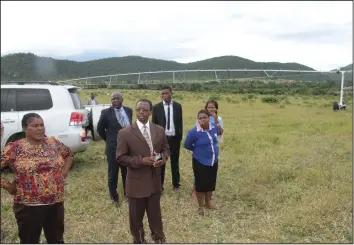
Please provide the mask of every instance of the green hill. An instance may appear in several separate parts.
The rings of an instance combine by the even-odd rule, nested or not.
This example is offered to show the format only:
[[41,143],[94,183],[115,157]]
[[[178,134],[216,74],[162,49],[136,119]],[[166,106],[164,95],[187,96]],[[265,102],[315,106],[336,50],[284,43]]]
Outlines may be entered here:
[[[268,69],[315,70],[302,64],[292,63],[262,62],[257,62],[239,57],[235,56],[227,56],[217,57],[200,61],[184,64],[173,61],[169,61],[142,57],[138,56],[132,56],[109,58],[95,60],[83,62],[79,62],[67,60],[61,60],[45,57],[40,57],[30,53],[17,53],[1,57],[1,81],[18,80],[55,80],[79,78],[91,76],[109,75],[111,74],[167,70],[206,69]],[[283,78],[301,80],[327,80],[331,78],[326,75],[315,75],[283,74],[279,73],[278,76]],[[220,72],[218,75],[219,79],[242,77],[253,77],[257,76],[262,77],[266,75],[262,72],[255,73],[241,72]],[[212,71],[210,74],[206,73],[190,73],[186,79],[196,80],[214,79],[215,75]],[[171,79],[171,74],[159,74],[150,79],[155,79],[162,80]],[[126,80],[137,79],[132,77]],[[334,80],[339,80],[336,75]]]

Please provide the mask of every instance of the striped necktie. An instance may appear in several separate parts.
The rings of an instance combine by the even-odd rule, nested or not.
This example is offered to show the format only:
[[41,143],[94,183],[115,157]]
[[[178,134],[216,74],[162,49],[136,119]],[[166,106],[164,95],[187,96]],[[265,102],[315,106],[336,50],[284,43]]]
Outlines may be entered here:
[[153,154],[153,148],[152,143],[148,134],[147,130],[147,126],[145,125],[142,127],[144,128],[143,133],[143,135],[146,141],[147,142],[150,149],[151,157]]

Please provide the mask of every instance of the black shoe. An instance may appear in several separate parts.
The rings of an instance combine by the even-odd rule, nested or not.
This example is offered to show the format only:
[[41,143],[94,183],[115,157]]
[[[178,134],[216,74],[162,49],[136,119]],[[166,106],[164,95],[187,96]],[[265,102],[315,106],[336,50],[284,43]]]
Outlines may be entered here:
[[121,203],[120,204],[119,200],[112,200],[113,205],[117,207],[119,207]]
[[111,199],[113,203],[113,204],[118,205],[119,205],[119,198],[117,194],[116,196],[112,197],[111,198]]

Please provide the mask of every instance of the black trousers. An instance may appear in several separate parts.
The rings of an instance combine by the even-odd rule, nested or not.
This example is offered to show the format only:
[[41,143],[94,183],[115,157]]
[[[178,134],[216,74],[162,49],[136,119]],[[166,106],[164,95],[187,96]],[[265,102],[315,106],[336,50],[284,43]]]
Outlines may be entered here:
[[107,159],[108,165],[108,185],[110,196],[112,200],[117,201],[119,200],[118,191],[117,193],[118,184],[118,180],[119,168],[121,169],[122,183],[124,192],[124,196],[126,194],[125,189],[125,185],[127,172],[127,168],[124,166],[118,165],[116,161],[116,150],[117,149],[113,148],[111,149],[107,149],[106,152]]
[[142,243],[146,243],[144,230],[143,225],[143,220],[145,212],[146,211],[148,217],[148,221],[151,233],[151,236],[155,243],[165,243],[166,239],[163,230],[160,202],[161,192],[157,192],[148,197],[140,198],[128,198],[129,206],[129,220],[131,233],[133,237],[133,243],[138,244]]
[[21,244],[37,244],[39,243],[42,227],[48,244],[63,244],[64,242],[63,238],[64,230],[64,206],[63,202],[54,204],[39,206],[28,206],[18,203],[14,203],[13,208],[18,227],[18,232]]
[[[179,162],[180,148],[181,140],[173,136],[171,137],[167,136],[167,138],[170,150],[170,159],[171,165],[172,181],[173,187],[180,187],[180,181]],[[162,166],[161,167],[161,182],[162,188],[163,190],[165,175],[165,165],[164,165]]]

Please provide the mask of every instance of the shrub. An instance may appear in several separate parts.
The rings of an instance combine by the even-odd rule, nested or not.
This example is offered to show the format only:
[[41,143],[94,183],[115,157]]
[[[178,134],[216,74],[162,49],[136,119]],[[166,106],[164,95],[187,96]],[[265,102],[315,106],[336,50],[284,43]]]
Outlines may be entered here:
[[173,97],[174,99],[179,100],[183,100],[183,96],[180,94],[174,94]]
[[280,95],[280,100],[286,100],[287,98],[287,96],[286,95],[282,95],[281,97]]
[[268,96],[270,97],[263,97],[262,100],[263,103],[279,103],[280,99],[279,101],[279,98],[272,96]]
[[212,94],[209,98],[208,100],[214,100],[219,101],[221,98],[219,94]]

